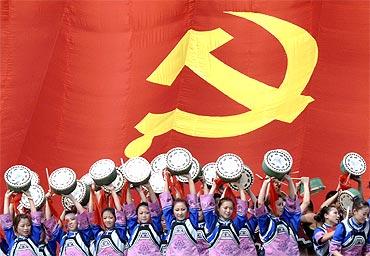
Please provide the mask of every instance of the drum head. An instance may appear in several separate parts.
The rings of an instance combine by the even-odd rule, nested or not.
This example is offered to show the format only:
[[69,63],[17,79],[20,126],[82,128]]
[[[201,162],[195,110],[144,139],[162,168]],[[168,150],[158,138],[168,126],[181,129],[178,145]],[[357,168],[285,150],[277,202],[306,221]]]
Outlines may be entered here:
[[[253,173],[249,167],[245,165],[243,167],[242,175],[240,179],[241,184],[245,191],[248,191],[251,187],[253,185],[254,179]],[[230,183],[230,187],[233,189],[237,191],[239,190],[237,184],[233,183]]]
[[[120,171],[119,172],[118,170],[116,179],[113,181],[112,185],[114,186],[115,190],[117,193],[121,191],[126,181],[123,175]],[[109,190],[108,186],[102,186],[103,190],[106,192],[110,192],[110,188]]]
[[351,212],[353,207],[353,202],[355,198],[360,197],[360,193],[358,190],[351,188],[352,189],[342,191],[340,194],[338,198],[340,206],[345,213],[349,207],[349,209]]
[[154,173],[158,173],[158,172],[162,173],[165,168],[166,170],[167,166],[167,159],[166,161],[167,154],[161,154],[157,156],[151,161],[152,172],[153,170],[152,174]]
[[31,177],[31,185],[35,185],[40,183],[39,175],[36,173],[32,171],[30,171]]
[[152,173],[149,180],[149,184],[150,184],[152,188],[155,193],[159,194],[164,192],[165,182],[163,176],[161,172],[152,172]]
[[366,163],[364,159],[358,154],[353,152],[350,152],[345,155],[342,161],[342,164],[345,170],[349,173],[356,176],[359,176],[365,173],[366,169]]
[[80,181],[87,185],[88,186],[92,186],[90,185],[94,184],[94,181],[91,177],[89,173],[88,173],[84,175],[80,178]]
[[65,168],[59,168],[52,172],[49,178],[49,183],[51,187],[54,191],[63,191],[68,190],[75,185],[76,181],[76,175],[74,171],[72,169],[63,167]]
[[99,180],[104,179],[110,176],[114,171],[115,173],[115,163],[110,159],[102,159],[97,161],[90,167],[89,171],[90,175],[93,180]]
[[[40,185],[36,184],[32,185],[31,185],[28,191],[30,192],[31,196],[32,197],[36,208],[38,209],[43,205],[45,198],[45,194],[43,189]],[[22,204],[24,208],[30,209],[30,205],[29,200],[25,194],[22,194],[21,201]]]
[[243,162],[240,157],[234,154],[230,153],[226,153],[218,158],[216,162],[217,170],[217,175],[222,179],[226,181],[234,181],[238,180],[241,176],[243,168]]
[[[75,189],[71,194],[78,202],[82,204],[83,202],[84,201],[87,203],[86,200],[84,200],[86,198],[88,192],[86,184],[78,180],[77,181],[77,185]],[[68,198],[66,196],[62,196],[62,203],[64,208],[68,210],[72,210],[71,209],[74,205],[72,201]]]
[[191,171],[190,170],[190,169],[192,162],[192,158],[193,158],[191,154],[187,149],[179,147],[177,147],[172,149],[167,152],[166,162],[169,169],[173,171],[176,175],[176,173],[181,173],[187,170]]
[[28,187],[31,181],[31,171],[28,167],[21,165],[17,165],[10,167],[4,174],[4,178],[9,187],[16,188],[21,188]]
[[217,168],[216,163],[212,162],[207,164],[202,168],[203,176],[203,178],[206,184],[210,186],[212,186],[213,182],[213,180],[217,178]]
[[124,172],[124,177],[131,183],[136,185],[140,184],[140,185],[145,183],[149,180],[151,172],[151,166],[147,160],[145,158],[141,157],[136,157],[128,160],[125,165]]
[[274,149],[276,150],[271,150],[267,152],[264,156],[264,164],[271,170],[269,171],[275,172],[280,174],[284,174],[288,173],[291,169],[292,168],[293,160],[291,156],[286,150],[280,149]]
[[[199,176],[201,171],[200,168],[200,166],[198,160],[193,157],[192,159],[192,163],[191,168],[189,173],[192,179],[192,180],[196,180]],[[188,182],[188,178],[184,176],[179,175],[175,177],[181,182],[186,183]]]

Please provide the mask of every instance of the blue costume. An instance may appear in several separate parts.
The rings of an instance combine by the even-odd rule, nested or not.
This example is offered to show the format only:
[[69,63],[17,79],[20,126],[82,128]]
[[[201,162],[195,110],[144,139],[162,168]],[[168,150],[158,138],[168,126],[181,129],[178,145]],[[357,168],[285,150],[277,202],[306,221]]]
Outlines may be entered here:
[[32,223],[31,233],[29,237],[16,236],[13,229],[13,222],[10,214],[4,214],[0,216],[1,223],[4,230],[7,242],[9,246],[8,254],[6,255],[13,256],[38,256],[38,244],[39,246],[42,231],[41,222],[41,218],[42,212],[34,212],[36,213],[31,213]]
[[200,197],[201,205],[203,211],[206,224],[207,240],[210,245],[209,252],[209,256],[216,256],[223,255],[234,256],[241,255],[241,251],[239,245],[240,241],[238,235],[240,230],[244,225],[246,221],[246,211],[247,207],[245,201],[238,200],[237,210],[237,214],[234,220],[226,220],[218,217],[215,211],[215,203],[213,195],[203,195]]
[[92,232],[94,236],[95,243],[94,250],[94,255],[109,256],[116,256],[123,255],[125,252],[126,240],[127,242],[126,235],[126,223],[124,213],[123,211],[116,211],[116,219],[115,226],[111,229],[104,230],[98,225],[92,225]]
[[128,240],[129,246],[127,252],[128,256],[144,255],[153,256],[160,256],[160,246],[161,240],[160,236],[162,228],[161,223],[161,213],[158,201],[153,203],[149,203],[149,210],[151,217],[151,223],[141,224],[137,222],[137,217],[134,204],[132,203],[125,205],[125,210],[127,222],[128,234]]
[[167,238],[167,246],[166,255],[170,255],[172,256],[189,254],[194,255],[199,255],[197,245],[197,237],[198,215],[197,200],[196,195],[188,195],[189,213],[189,218],[182,221],[176,220],[173,214],[173,201],[170,192],[165,192],[160,195],[160,199],[162,207],[163,213],[169,232]]
[[254,234],[255,231],[258,224],[258,222],[257,218],[253,215],[248,219],[246,220],[245,225],[241,228],[239,232],[240,246],[242,253],[242,255],[257,255],[257,252],[256,247],[254,241],[255,241]]
[[321,239],[325,234],[329,232],[328,229],[331,229],[332,227],[325,223],[322,226],[318,227],[314,230],[314,233],[312,238],[315,252],[317,256],[328,256],[329,254],[329,240],[324,242],[321,241]]
[[357,223],[353,216],[352,218],[343,220],[342,222],[337,225],[334,235],[330,243],[329,252],[331,253],[335,251],[341,252],[340,253],[345,256],[355,256],[366,255],[366,253],[370,253],[370,227],[369,220],[367,220],[362,224]]
[[2,256],[7,255],[9,248],[7,243],[5,239],[1,237],[0,238],[0,256]]
[[86,211],[76,215],[77,220],[78,224],[78,231],[72,231],[64,232],[62,227],[56,223],[55,219],[53,218],[45,221],[44,224],[48,232],[48,235],[57,241],[60,245],[60,250],[59,255],[62,256],[74,255],[75,256],[82,256],[91,255],[89,249],[90,239],[92,235],[88,220],[88,215]]
[[301,212],[299,202],[297,199],[293,200],[288,197],[282,214],[280,217],[276,217],[268,213],[266,206],[263,205],[255,210],[255,215],[258,220],[258,224],[260,232],[260,238],[263,243],[263,248],[266,256],[268,255],[275,256],[299,256],[299,252],[297,240],[297,235],[300,223]]

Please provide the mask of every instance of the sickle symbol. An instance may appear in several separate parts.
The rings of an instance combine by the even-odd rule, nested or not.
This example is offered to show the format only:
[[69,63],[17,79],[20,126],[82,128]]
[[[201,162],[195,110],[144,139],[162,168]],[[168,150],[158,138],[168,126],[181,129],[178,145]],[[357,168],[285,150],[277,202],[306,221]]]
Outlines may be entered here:
[[200,77],[238,103],[250,109],[250,111],[237,115],[223,116],[207,116],[186,112],[176,108],[172,111],[160,114],[149,113],[134,127],[144,135],[129,143],[125,150],[125,155],[129,157],[140,156],[151,146],[153,138],[172,130],[191,136],[214,138],[230,137],[248,133],[265,125],[274,120],[290,123],[300,114],[314,98],[301,95],[309,80],[317,63],[318,49],[315,39],[305,30],[289,22],[270,16],[258,13],[248,12],[225,12],[251,21],[259,25],[276,37],[283,47],[287,56],[287,67],[285,77],[279,88],[272,87],[241,73],[227,65],[209,53],[234,38],[220,28],[209,31],[201,31],[189,30],[170,53],[147,79],[147,81],[167,86],[171,86],[183,67],[187,66]]

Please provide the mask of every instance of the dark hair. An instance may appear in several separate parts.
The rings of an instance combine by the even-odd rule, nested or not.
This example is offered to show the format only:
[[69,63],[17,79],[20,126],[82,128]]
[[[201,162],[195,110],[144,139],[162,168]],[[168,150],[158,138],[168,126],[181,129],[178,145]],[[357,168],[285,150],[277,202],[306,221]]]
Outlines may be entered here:
[[307,210],[313,212],[314,210],[314,206],[312,201],[311,199],[307,207]]
[[115,210],[114,208],[108,207],[104,209],[103,210],[101,214],[102,218],[104,216],[102,215],[106,212],[110,212],[114,217],[114,219],[116,219]]
[[73,208],[70,209],[72,210],[66,210],[65,212],[65,216],[68,214],[77,214],[77,210],[74,206]]
[[220,208],[223,203],[227,201],[231,202],[233,205],[234,207],[234,204],[232,200],[230,198],[224,197],[225,198],[221,198],[218,203],[218,208]]
[[329,199],[330,198],[336,194],[337,194],[338,191],[332,190],[334,191],[329,191],[326,195],[325,200]]
[[32,221],[31,216],[27,214],[21,214],[23,213],[16,215],[14,219],[13,224],[15,231],[17,231],[17,226],[18,228],[19,222],[23,219],[27,219],[32,226]]
[[325,207],[321,208],[319,213],[314,216],[314,220],[318,221],[316,222],[324,223],[325,221],[325,214],[328,214],[333,208],[336,209],[336,207],[332,206],[323,206]]
[[174,198],[173,205],[174,207],[176,203],[184,203],[188,210],[189,207],[187,201],[181,198],[176,198],[175,200]]
[[138,210],[141,206],[145,206],[145,207],[149,208],[148,203],[146,202],[142,202],[139,204],[138,205],[136,209],[136,216],[138,214]]
[[353,210],[356,210],[357,211],[363,208],[369,207],[369,203],[361,198],[356,198],[354,201],[353,206]]

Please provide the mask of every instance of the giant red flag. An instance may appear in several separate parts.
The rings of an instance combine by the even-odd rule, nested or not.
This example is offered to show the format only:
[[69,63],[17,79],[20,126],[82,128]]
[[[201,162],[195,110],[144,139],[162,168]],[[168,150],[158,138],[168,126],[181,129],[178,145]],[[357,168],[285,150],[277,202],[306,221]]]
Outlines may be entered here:
[[[45,168],[71,167],[81,176],[86,173],[92,163],[101,158],[110,158],[119,163],[119,159],[142,154],[149,160],[175,146],[187,147],[202,164],[214,161],[223,153],[232,152],[240,155],[255,173],[262,174],[261,164],[265,151],[276,148],[285,148],[294,157],[294,170],[311,177],[321,177],[329,190],[335,189],[340,171],[340,161],[347,152],[353,151],[362,155],[369,165],[370,120],[369,45],[369,1],[205,1],[201,0],[167,1],[8,1],[1,2],[1,173],[14,164],[24,164],[40,174],[43,184],[46,185]],[[369,173],[364,175],[364,186],[368,187]],[[1,186],[0,193],[4,194],[5,186]],[[258,193],[258,181],[253,190]],[[325,193],[316,197],[321,200]]]

